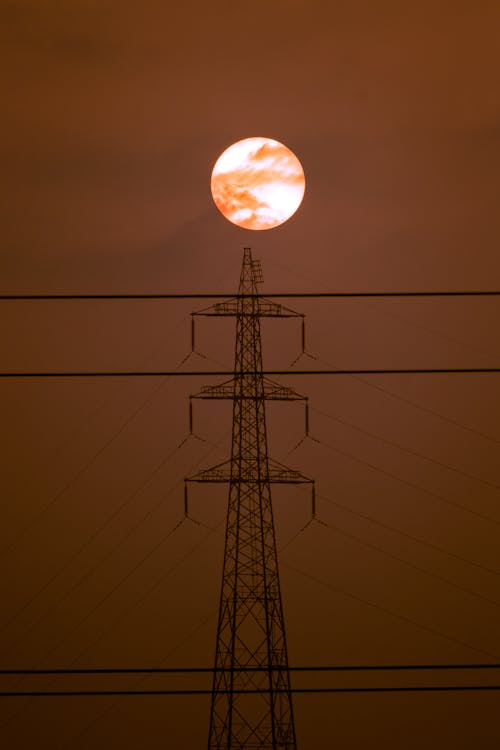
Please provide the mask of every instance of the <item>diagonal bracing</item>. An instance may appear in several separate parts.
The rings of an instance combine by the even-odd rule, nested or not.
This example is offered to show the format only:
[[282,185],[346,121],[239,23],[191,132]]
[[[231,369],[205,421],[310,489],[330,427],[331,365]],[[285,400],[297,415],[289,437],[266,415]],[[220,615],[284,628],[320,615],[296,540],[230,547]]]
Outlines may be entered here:
[[249,248],[245,247],[238,293],[236,297],[193,314],[192,342],[194,347],[194,315],[236,317],[236,336],[234,376],[221,384],[206,387],[190,398],[190,428],[193,421],[192,399],[232,399],[233,405],[232,446],[231,459],[187,478],[186,482],[224,482],[229,484],[225,545],[215,658],[208,745],[209,750],[241,750],[249,748],[296,750],[296,741],[284,620],[280,585],[271,495],[271,483],[308,483],[314,488],[312,480],[268,457],[265,400],[289,400],[304,401],[306,409],[306,433],[308,425],[307,398],[263,376],[260,325],[260,317],[304,317],[256,293],[262,278],[260,263],[253,259]]

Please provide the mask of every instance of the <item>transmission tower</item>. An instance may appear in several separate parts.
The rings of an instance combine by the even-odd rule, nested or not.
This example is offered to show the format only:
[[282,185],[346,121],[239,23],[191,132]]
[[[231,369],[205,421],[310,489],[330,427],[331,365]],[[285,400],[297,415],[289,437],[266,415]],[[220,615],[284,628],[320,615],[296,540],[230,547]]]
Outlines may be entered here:
[[[185,482],[228,482],[229,490],[224,557],[212,692],[208,750],[239,750],[250,748],[296,750],[296,741],[282,601],[281,597],[270,485],[274,483],[311,483],[313,490],[313,514],[314,510],[314,486],[311,479],[268,458],[265,400],[297,400],[305,402],[307,431],[307,399],[290,389],[263,377],[260,325],[260,317],[301,317],[303,326],[303,316],[258,294],[257,285],[263,281],[260,262],[252,259],[251,249],[245,247],[238,293],[235,297],[193,314],[207,316],[234,316],[236,320],[236,340],[233,378],[219,385],[204,387],[190,399],[231,399],[233,404],[232,448],[230,460],[188,477]],[[190,422],[192,431],[192,400],[190,400]],[[192,339],[194,349],[194,316]]]

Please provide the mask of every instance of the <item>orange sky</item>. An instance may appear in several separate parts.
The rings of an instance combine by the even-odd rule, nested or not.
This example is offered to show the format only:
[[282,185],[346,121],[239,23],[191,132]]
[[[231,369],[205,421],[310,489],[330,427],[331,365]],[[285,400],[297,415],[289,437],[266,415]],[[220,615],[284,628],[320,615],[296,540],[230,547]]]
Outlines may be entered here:
[[[263,263],[263,292],[500,289],[500,5],[498,0],[254,0],[250,5],[227,0],[142,0],[3,0],[0,4],[0,74],[3,89],[0,283],[3,293],[237,292],[243,245]],[[0,664],[4,668],[79,666],[211,666],[214,651],[227,489],[196,488],[189,496],[193,520],[176,527],[183,514],[182,479],[229,456],[231,408],[224,402],[195,403],[196,436],[187,437],[189,397],[215,378],[74,379],[1,381],[0,474],[2,478]],[[357,378],[283,377],[283,383],[310,397],[311,439],[303,441],[303,410],[291,404],[268,404],[268,430],[272,457],[316,479],[318,518],[331,526],[309,525],[310,495],[277,487],[274,497],[289,655],[293,664],[485,661],[500,651],[499,578],[500,464],[500,404],[498,376],[393,376]],[[306,315],[308,356],[296,366],[344,368],[499,366],[500,302],[495,298],[393,300],[295,300],[289,305]],[[190,351],[189,320],[197,300],[3,304],[0,310],[1,370],[174,370]],[[498,693],[295,696],[299,750],[321,748],[433,750],[499,747]],[[207,745],[209,698],[1,700],[0,746],[7,748],[196,750]],[[211,199],[210,170],[227,145],[254,133],[272,136],[296,152],[305,170],[308,194],[294,217],[271,231],[251,232],[223,219]],[[197,350],[182,367],[207,370],[210,357],[233,368],[234,321],[202,319],[197,330]],[[285,370],[301,351],[298,322],[262,320],[264,366]],[[293,567],[324,581],[326,586],[293,571]],[[253,211],[261,200],[246,192]],[[389,674],[376,684],[395,684]]]

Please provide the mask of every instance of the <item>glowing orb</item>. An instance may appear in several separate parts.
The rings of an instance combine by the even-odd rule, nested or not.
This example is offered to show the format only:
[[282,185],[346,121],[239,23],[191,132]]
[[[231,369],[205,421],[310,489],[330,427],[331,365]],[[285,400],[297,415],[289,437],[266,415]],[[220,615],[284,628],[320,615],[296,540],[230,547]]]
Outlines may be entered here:
[[221,154],[213,169],[211,179],[211,189],[214,202],[223,215],[231,222],[243,228],[254,230],[265,230],[281,225],[295,213],[302,201],[305,188],[305,179],[302,167],[294,153],[281,143],[273,139],[261,137],[252,137],[234,143]]

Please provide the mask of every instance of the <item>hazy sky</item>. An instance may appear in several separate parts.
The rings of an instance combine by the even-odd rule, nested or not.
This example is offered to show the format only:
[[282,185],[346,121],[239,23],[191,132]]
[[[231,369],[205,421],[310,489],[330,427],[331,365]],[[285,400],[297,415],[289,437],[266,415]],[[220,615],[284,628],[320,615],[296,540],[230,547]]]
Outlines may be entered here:
[[[288,0],[243,4],[112,0],[0,0],[3,91],[1,293],[228,292],[236,291],[243,245],[264,263],[264,292],[500,289],[499,229],[500,147],[500,5],[496,2],[327,2]],[[187,439],[188,398],[208,380],[2,381],[2,481],[0,659],[2,667],[137,666],[210,666],[213,660],[226,494],[224,487],[192,489],[190,506],[193,519],[182,523],[182,478],[228,457],[231,416],[229,404],[196,403],[197,436]],[[299,405],[270,405],[268,419],[271,455],[317,480],[319,519],[288,544],[308,520],[309,496],[290,487],[274,494],[290,661],[294,664],[500,662],[500,408],[498,375],[281,379],[310,397],[312,439],[292,450],[302,436],[303,414]],[[307,350],[334,367],[499,366],[500,301],[491,299],[292,301],[291,306],[307,314]],[[204,302],[0,303],[1,370],[175,368],[190,350],[189,313]],[[321,747],[418,749],[493,747],[500,739],[496,693],[296,696],[295,707],[299,750]],[[53,699],[0,703],[0,738],[8,748],[198,748],[206,746],[209,702],[206,698]],[[212,203],[209,184],[213,163],[230,143],[252,135],[276,138],[298,154],[306,175],[305,201],[290,222],[267,232],[250,232],[226,222]],[[299,353],[300,332],[293,320],[263,323],[264,365],[286,368]],[[234,335],[231,321],[201,320],[196,337],[199,352],[231,367]],[[363,684],[495,681],[499,676],[476,674],[368,677]],[[97,680],[4,682],[8,687],[95,688]],[[105,678],[96,686],[128,688],[135,680]],[[208,369],[213,364],[195,353],[183,367]],[[327,677],[320,684],[362,684],[357,677]],[[148,679],[144,687],[188,685]]]

